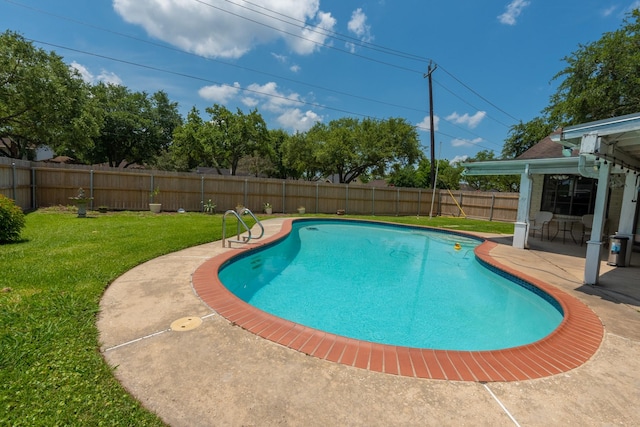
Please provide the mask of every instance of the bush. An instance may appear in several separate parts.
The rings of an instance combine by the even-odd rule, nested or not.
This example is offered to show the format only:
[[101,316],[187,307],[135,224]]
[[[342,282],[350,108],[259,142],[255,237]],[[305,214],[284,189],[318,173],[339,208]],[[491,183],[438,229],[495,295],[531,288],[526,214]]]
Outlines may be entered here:
[[20,207],[16,206],[12,200],[0,194],[0,243],[11,242],[19,239],[21,230],[25,225],[25,217]]

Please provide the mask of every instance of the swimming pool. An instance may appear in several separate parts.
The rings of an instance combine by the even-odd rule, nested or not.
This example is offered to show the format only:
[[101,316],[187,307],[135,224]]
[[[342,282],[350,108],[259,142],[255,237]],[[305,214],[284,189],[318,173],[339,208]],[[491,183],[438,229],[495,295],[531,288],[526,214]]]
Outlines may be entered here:
[[[312,328],[272,315],[243,301],[228,290],[220,281],[218,275],[223,267],[234,260],[282,241],[290,234],[295,223],[304,222],[308,219],[277,218],[265,222],[265,238],[254,243],[231,249],[227,248],[198,266],[192,276],[193,290],[206,305],[233,327],[238,327],[265,340],[318,359],[360,369],[415,378],[461,381],[517,381],[540,378],[567,372],[587,362],[600,347],[604,334],[602,322],[594,312],[576,298],[544,281],[543,276],[537,273],[529,274],[509,266],[492,254],[499,245],[496,241],[486,240],[474,249],[477,259],[496,272],[513,278],[524,286],[551,296],[562,308],[564,319],[554,331],[543,339],[531,344],[502,350],[474,351],[441,350],[387,345],[349,338]],[[246,339],[245,335],[233,333],[234,339]]]
[[223,265],[219,272],[220,281],[240,299],[264,311],[299,324],[346,337],[390,345],[447,350],[494,350],[515,347],[538,341],[551,333],[563,320],[561,305],[546,293],[503,274],[499,274],[476,259],[473,250],[482,240],[450,232],[377,223],[336,220],[316,220],[296,222],[287,237],[274,244],[249,253]]

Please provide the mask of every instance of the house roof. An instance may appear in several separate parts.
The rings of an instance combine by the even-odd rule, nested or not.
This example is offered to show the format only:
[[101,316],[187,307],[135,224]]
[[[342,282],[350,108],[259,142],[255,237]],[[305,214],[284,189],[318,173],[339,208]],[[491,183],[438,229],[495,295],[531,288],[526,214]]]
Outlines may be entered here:
[[[552,135],[560,134],[561,130],[559,130],[544,138],[516,158],[520,160],[529,159],[542,159],[553,158],[568,157],[563,155],[563,146],[557,143],[552,140]],[[572,152],[572,156],[577,156],[577,154]]]

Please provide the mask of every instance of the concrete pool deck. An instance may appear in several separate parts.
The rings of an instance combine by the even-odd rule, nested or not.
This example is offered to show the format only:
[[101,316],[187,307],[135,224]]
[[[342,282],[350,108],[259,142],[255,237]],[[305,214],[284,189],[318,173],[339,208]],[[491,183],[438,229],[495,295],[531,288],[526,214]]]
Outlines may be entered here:
[[[194,292],[191,282],[194,271],[208,259],[233,249],[223,249],[219,241],[170,254],[145,263],[126,273],[109,286],[103,297],[98,322],[102,353],[123,386],[146,407],[168,424],[175,426],[242,425],[499,425],[640,425],[640,273],[636,253],[631,268],[612,268],[603,263],[602,287],[582,286],[585,247],[531,239],[531,250],[518,251],[509,246],[511,237],[488,236],[497,244],[489,254],[499,262],[544,281],[579,299],[594,311],[606,328],[602,344],[593,357],[584,364],[568,372],[533,380],[489,383],[418,379],[374,372],[314,358],[261,338],[233,325],[202,302]],[[282,219],[264,221],[267,237],[280,231]]]

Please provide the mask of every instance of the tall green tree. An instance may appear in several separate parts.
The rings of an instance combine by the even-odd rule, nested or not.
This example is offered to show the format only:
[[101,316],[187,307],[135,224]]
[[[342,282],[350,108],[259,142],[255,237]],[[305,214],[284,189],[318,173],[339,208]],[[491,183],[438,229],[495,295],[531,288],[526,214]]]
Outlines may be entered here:
[[316,159],[320,165],[325,175],[337,175],[340,183],[349,183],[361,176],[375,175],[382,176],[394,168],[414,164],[421,154],[416,129],[403,119],[393,118],[382,121],[370,119],[359,120],[352,118],[342,118],[332,121],[327,124],[317,123],[309,130],[307,137],[317,144]]
[[271,164],[271,168],[268,172],[268,176],[273,178],[286,179],[290,177],[295,172],[286,166],[284,151],[284,147],[291,138],[291,135],[282,129],[275,129],[273,130],[269,130],[269,155]]
[[620,29],[603,34],[599,40],[585,45],[580,45],[578,49],[564,59],[568,65],[553,78],[562,80],[555,94],[551,96],[550,104],[545,111],[548,115],[550,123],[566,126],[638,112],[640,108],[640,11],[636,8],[626,16]]
[[77,73],[71,70],[58,55],[35,47],[18,34],[10,31],[6,31],[0,35],[0,138],[11,142],[8,151],[0,150],[0,155],[18,158],[27,157],[30,149],[44,144],[55,147],[70,141],[88,143],[91,137],[97,133],[97,127],[92,114],[87,113],[85,108],[89,98],[88,88]]
[[322,169],[317,159],[316,154],[318,150],[318,142],[307,133],[296,133],[284,141],[281,148],[283,163],[287,170],[288,177],[294,179],[301,179],[309,181],[314,181],[319,180],[322,176]]
[[239,108],[235,114],[222,105],[214,104],[215,105],[206,109],[211,118],[207,123],[207,130],[211,145],[220,148],[224,163],[230,168],[232,175],[236,175],[240,159],[258,153],[262,155],[268,152],[269,135],[267,126],[262,117],[255,109],[245,115]]
[[[518,192],[519,190],[520,177],[517,175],[487,175],[485,176],[465,176],[463,178],[470,187],[476,190],[483,191],[493,191]],[[472,158],[468,159],[468,161],[487,161],[498,160],[495,154],[492,150],[481,150]]]
[[180,125],[182,120],[177,110],[177,103],[172,103],[164,92],[157,92],[151,96],[144,92],[132,92],[124,86],[119,85],[99,83],[92,88],[93,99],[98,105],[100,128],[99,135],[94,138],[93,148],[86,154],[87,160],[93,163],[107,162],[112,167],[127,167],[133,164],[144,164],[152,161],[170,146],[174,129]]
[[216,160],[219,156],[216,154],[211,155],[210,147],[206,147],[205,125],[196,107],[192,107],[188,114],[185,122],[174,129],[173,141],[168,151],[174,169],[181,171],[190,171],[199,166],[212,167],[219,167]]
[[502,155],[502,159],[515,159],[523,153],[553,132],[553,125],[545,118],[541,117],[537,117],[526,123],[521,122],[511,127],[507,138],[503,146]]

